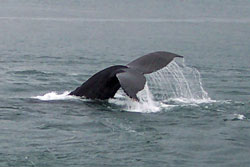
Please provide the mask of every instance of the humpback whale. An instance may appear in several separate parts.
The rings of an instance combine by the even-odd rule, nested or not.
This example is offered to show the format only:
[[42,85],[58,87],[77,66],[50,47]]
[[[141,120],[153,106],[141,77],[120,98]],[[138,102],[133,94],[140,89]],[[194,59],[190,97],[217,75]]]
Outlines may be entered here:
[[154,52],[138,58],[131,62],[126,65],[118,65],[112,66],[98,72],[91,77],[79,87],[73,91],[68,94],[71,95],[83,97],[91,99],[98,99],[103,100],[113,98],[117,91],[121,87],[126,94],[131,98],[139,102],[139,100],[136,94],[143,89],[146,81],[144,74],[149,74],[156,71],[161,69],[167,65],[176,57],[184,58],[181,56],[173,53],[162,51]]

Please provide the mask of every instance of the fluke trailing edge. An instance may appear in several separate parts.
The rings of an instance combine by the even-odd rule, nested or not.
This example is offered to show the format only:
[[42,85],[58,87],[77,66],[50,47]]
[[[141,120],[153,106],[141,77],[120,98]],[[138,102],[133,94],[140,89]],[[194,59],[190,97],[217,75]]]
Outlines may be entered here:
[[80,86],[70,93],[70,95],[81,96],[92,99],[98,99],[105,100],[103,99],[113,98],[115,94],[121,86],[124,91],[129,97],[138,101],[139,100],[136,95],[139,91],[143,89],[146,81],[144,74],[148,74],[156,71],[161,69],[171,62],[175,57],[179,57],[183,58],[183,57],[173,53],[161,51],[145,55],[131,62],[125,66],[121,65],[117,65],[109,67],[95,74]]

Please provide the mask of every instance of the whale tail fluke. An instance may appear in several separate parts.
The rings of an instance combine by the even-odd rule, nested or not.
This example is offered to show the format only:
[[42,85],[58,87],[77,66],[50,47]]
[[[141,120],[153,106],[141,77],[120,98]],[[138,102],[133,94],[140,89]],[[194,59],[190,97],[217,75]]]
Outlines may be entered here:
[[161,69],[167,65],[176,57],[184,58],[182,56],[168,52],[159,51],[145,55],[131,62],[126,66],[118,65],[109,67],[97,73],[90,78],[79,87],[70,93],[70,95],[81,96],[92,99],[100,99],[102,100],[114,97],[115,94],[120,87],[124,90],[124,91],[129,97],[138,101],[137,93],[145,87],[146,79],[143,74],[148,74],[156,71]]
[[167,65],[176,57],[178,57],[182,58],[184,57],[173,53],[161,51],[157,51],[159,52],[154,52],[143,56],[133,61],[126,65],[129,67],[129,68],[137,70],[143,73],[144,74],[148,74],[156,71],[161,69]]
[[139,72],[132,69],[127,68],[127,69],[123,70],[125,71],[117,74],[116,75],[116,76],[118,79],[121,86],[124,91],[129,97],[138,101],[139,101],[138,97],[136,96],[137,92],[138,92],[143,89],[146,81],[146,79],[143,74],[139,73]]

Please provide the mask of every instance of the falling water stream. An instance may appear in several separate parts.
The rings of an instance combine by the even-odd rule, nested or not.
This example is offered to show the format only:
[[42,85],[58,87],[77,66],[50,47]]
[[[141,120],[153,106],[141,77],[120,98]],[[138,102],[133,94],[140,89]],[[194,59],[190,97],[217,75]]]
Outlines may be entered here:
[[153,89],[153,93],[155,98],[160,101],[164,100],[175,99],[181,99],[189,101],[205,100],[211,100],[207,92],[203,89],[201,79],[200,73],[196,68],[192,68],[185,65],[184,61],[180,65],[173,61],[167,66],[161,70],[151,74],[152,75],[148,75],[148,80],[149,87]]

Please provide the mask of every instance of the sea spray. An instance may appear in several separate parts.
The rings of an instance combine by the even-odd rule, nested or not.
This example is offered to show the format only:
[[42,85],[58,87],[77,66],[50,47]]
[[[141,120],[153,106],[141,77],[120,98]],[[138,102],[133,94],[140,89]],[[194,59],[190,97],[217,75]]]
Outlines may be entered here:
[[180,65],[173,61],[166,67],[161,70],[158,71],[147,76],[148,83],[149,87],[152,91],[152,93],[154,97],[157,101],[168,101],[172,100],[177,101],[188,103],[193,103],[207,102],[211,101],[210,97],[209,97],[207,92],[204,89],[202,85],[200,73],[197,69],[189,67],[187,67],[184,63],[184,62]]
[[38,99],[44,101],[59,100],[64,100],[73,99],[77,97],[71,96],[69,95],[69,91],[66,91],[61,94],[60,94],[56,92],[52,91],[53,92],[47,93],[41,96],[36,96],[31,98]]
[[129,111],[136,112],[140,112],[147,113],[156,112],[160,111],[160,107],[153,99],[153,97],[148,87],[147,83],[146,82],[144,89],[137,94],[138,98],[139,98],[139,102],[129,99],[127,99],[127,110]]

